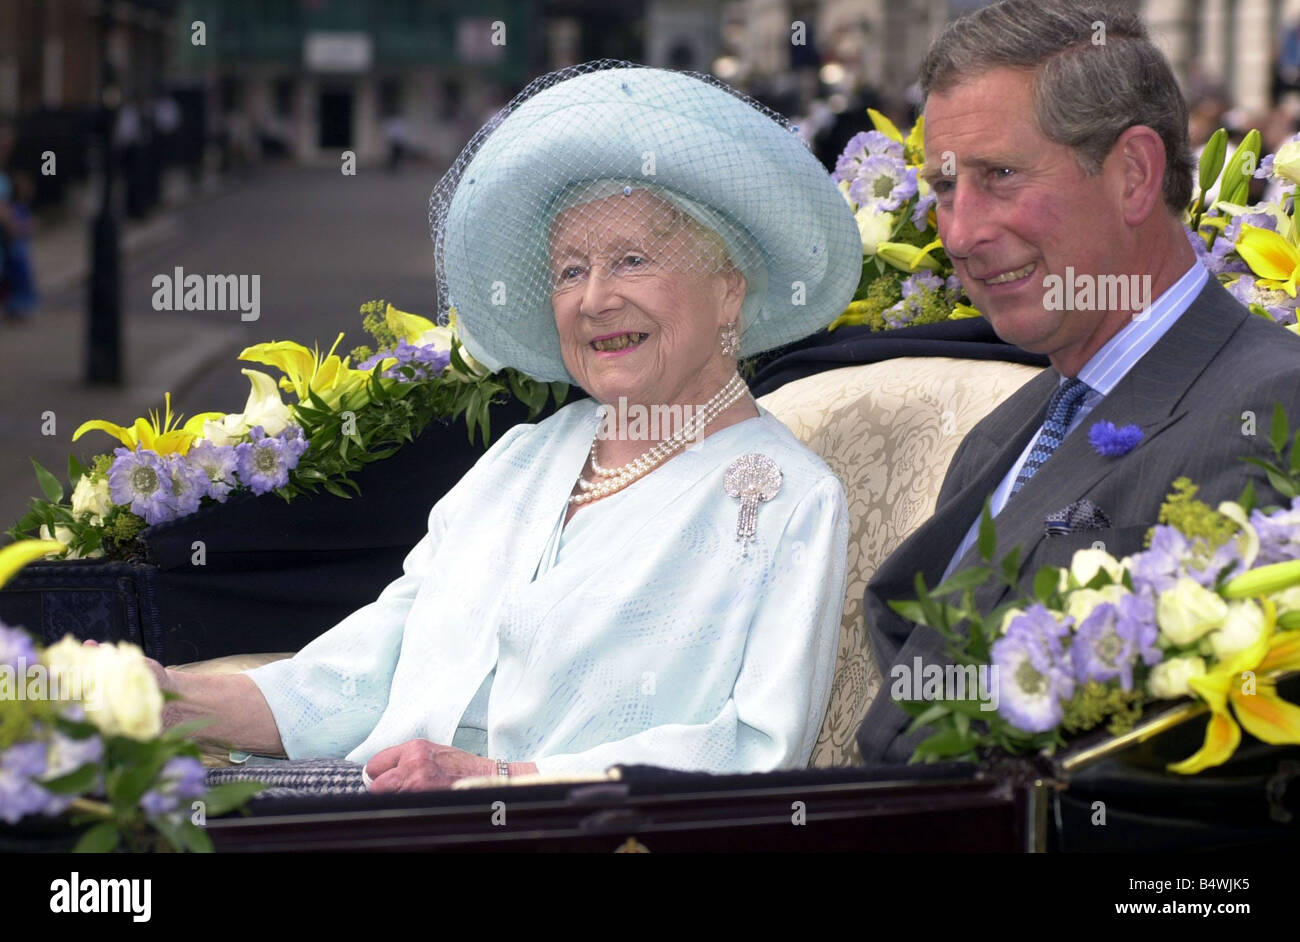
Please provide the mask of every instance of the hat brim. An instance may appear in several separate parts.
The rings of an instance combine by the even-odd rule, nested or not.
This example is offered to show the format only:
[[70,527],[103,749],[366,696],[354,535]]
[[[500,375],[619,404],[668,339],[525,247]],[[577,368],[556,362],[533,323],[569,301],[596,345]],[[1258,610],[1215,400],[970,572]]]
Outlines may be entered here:
[[609,177],[639,179],[676,191],[725,215],[749,235],[762,253],[767,275],[761,294],[748,297],[743,308],[742,357],[798,340],[827,325],[849,303],[861,273],[861,241],[852,213],[825,170],[797,136],[732,94],[690,76],[665,70],[636,68],[598,71],[564,81],[521,103],[486,139],[463,172],[448,211],[443,239],[444,273],[450,299],[473,339],[466,344],[472,354],[502,362],[540,380],[573,382],[563,362],[549,294],[530,289],[547,270],[547,211],[556,195],[579,181]]

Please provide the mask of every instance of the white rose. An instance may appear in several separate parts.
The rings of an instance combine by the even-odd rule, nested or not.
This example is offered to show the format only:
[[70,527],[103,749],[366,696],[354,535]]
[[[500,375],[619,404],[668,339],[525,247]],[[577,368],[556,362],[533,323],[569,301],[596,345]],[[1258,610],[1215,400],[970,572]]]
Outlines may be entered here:
[[1076,628],[1087,618],[1098,605],[1105,603],[1118,604],[1128,591],[1121,585],[1109,585],[1099,589],[1077,589],[1067,595],[1064,607],[1065,614],[1074,617]]
[[96,482],[92,482],[90,474],[83,474],[74,489],[71,498],[71,504],[74,514],[80,517],[88,517],[92,524],[99,525],[112,506],[107,477],[102,477]]
[[860,234],[864,254],[873,255],[877,252],[879,244],[890,239],[897,221],[893,214],[875,212],[865,208],[857,211],[855,216]]
[[1221,659],[1248,648],[1256,642],[1264,631],[1265,624],[1264,613],[1258,604],[1250,600],[1229,602],[1227,616],[1222,627],[1209,635],[1209,641],[1216,656]]
[[1176,582],[1175,586],[1160,593],[1157,604],[1157,620],[1162,636],[1174,644],[1181,646],[1192,644],[1207,633],[1221,626],[1226,618],[1228,610],[1226,602],[1216,593],[1204,588],[1188,577],[1182,577]]
[[1079,586],[1087,585],[1100,571],[1105,571],[1113,582],[1118,583],[1122,578],[1124,565],[1104,550],[1091,548],[1076,551],[1071,561],[1070,572]]
[[1192,677],[1203,676],[1206,672],[1206,667],[1203,657],[1181,657],[1164,661],[1154,667],[1147,681],[1148,692],[1157,699],[1173,699],[1187,695],[1191,692],[1188,682]]
[[105,735],[118,735],[144,741],[157,737],[162,729],[163,696],[140,648],[126,642],[88,647],[70,636],[66,637],[46,650],[43,659],[51,672],[60,674],[62,684],[80,685],[86,716]]

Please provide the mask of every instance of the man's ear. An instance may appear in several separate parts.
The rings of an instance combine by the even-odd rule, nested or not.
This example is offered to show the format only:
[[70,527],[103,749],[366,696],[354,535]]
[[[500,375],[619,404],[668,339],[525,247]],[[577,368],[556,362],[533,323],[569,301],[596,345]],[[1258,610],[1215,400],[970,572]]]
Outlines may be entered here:
[[1167,159],[1164,143],[1156,131],[1146,125],[1137,125],[1127,129],[1119,136],[1108,158],[1108,162],[1115,161],[1122,188],[1120,194],[1122,215],[1125,223],[1134,228],[1142,225],[1163,202],[1163,185]]

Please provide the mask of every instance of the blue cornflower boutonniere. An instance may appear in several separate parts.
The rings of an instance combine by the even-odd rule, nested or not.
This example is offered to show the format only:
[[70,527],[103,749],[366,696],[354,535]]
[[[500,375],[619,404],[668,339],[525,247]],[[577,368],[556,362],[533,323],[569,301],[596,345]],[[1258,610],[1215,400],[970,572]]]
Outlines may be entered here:
[[1138,445],[1143,437],[1143,432],[1138,426],[1130,424],[1120,427],[1109,421],[1100,421],[1092,425],[1089,430],[1089,441],[1096,452],[1102,456],[1115,457],[1125,455]]

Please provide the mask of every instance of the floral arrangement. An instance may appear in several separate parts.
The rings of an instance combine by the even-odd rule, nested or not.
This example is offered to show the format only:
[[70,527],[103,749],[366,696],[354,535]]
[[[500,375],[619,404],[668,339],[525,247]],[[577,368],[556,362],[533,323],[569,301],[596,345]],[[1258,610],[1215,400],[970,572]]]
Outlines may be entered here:
[[875,129],[853,136],[838,159],[832,176],[854,213],[861,236],[864,256],[861,280],[848,308],[830,326],[831,330],[847,325],[867,325],[876,331],[979,315],[966,298],[939,239],[934,212],[935,196],[920,173],[925,160],[923,144],[924,118],[920,119],[906,136],[882,113],[868,109]]
[[[1076,551],[1068,568],[1045,567],[1036,574],[1030,595],[1018,587],[1019,548],[995,562],[996,535],[987,505],[979,525],[978,548],[983,564],[957,573],[930,591],[918,575],[918,599],[889,603],[903,616],[940,632],[956,665],[987,671],[992,678],[977,697],[947,688],[933,697],[910,696],[905,674],[897,665],[893,696],[913,718],[912,730],[929,726],[934,732],[915,749],[914,760],[971,759],[994,746],[1013,754],[1056,749],[1070,736],[1103,726],[1114,736],[1130,730],[1149,704],[1191,696],[1212,712],[1202,748],[1169,770],[1187,775],[1228,761],[1240,743],[1242,728],[1268,744],[1300,744],[1300,708],[1278,697],[1277,680],[1300,667],[1300,436],[1290,444],[1286,416],[1276,408],[1269,437],[1276,461],[1246,459],[1263,467],[1274,487],[1292,503],[1284,507],[1256,507],[1253,485],[1237,500],[1212,507],[1196,499],[1196,486],[1185,477],[1175,481],[1144,551],[1118,560],[1099,548]],[[1016,598],[985,615],[976,610],[973,592],[991,579],[1008,584]],[[1102,437],[1114,440],[1117,430],[1111,428]]]
[[[1258,130],[1252,130],[1237,147],[1230,161],[1226,161],[1227,133],[1220,128],[1206,145],[1199,165],[1198,193],[1187,213],[1188,237],[1203,264],[1221,281],[1236,298],[1256,313],[1297,331],[1296,291],[1300,276],[1300,235],[1295,222],[1295,188],[1300,179],[1300,134],[1260,161],[1261,138]],[[1267,180],[1275,194],[1273,199],[1254,204],[1247,203],[1251,178]],[[1206,194],[1217,184],[1218,199],[1206,208]]]
[[[74,827],[85,828],[74,851],[107,852],[122,846],[135,850],[211,851],[212,845],[202,826],[207,818],[239,808],[262,787],[255,783],[232,783],[208,790],[197,747],[183,738],[197,728],[193,723],[162,731],[162,714],[166,698],[140,649],[128,643],[85,646],[70,636],[42,650],[23,631],[0,624],[0,821],[13,825],[31,816],[64,816]],[[65,548],[55,541],[22,541],[0,549],[0,586],[27,562]]]
[[[274,491],[286,500],[322,489],[341,498],[358,489],[348,474],[393,454],[434,420],[454,421],[464,415],[471,442],[478,432],[485,446],[490,438],[489,405],[511,394],[526,404],[535,417],[551,398],[563,402],[567,385],[539,383],[509,368],[493,374],[460,346],[454,310],[442,325],[377,301],[362,306],[363,324],[379,350],[364,345],[341,357],[335,352],[344,335],[340,333],[326,355],[289,340],[257,344],[242,350],[239,359],[279,370],[279,381],[263,370],[242,369],[252,385],[243,413],[202,412],[182,423],[166,394],[164,410],[124,426],[105,420],[86,421],[73,433],[74,442],[90,431],[105,431],[121,444],[110,454],[97,455],[86,467],[70,456],[68,464],[69,495],[54,474],[33,461],[42,495],[8,533],[14,538],[53,539],[68,547],[70,557],[137,558],[143,551],[138,537],[145,528],[188,515],[242,493],[258,495]],[[293,401],[286,404],[281,393],[292,393]]]

